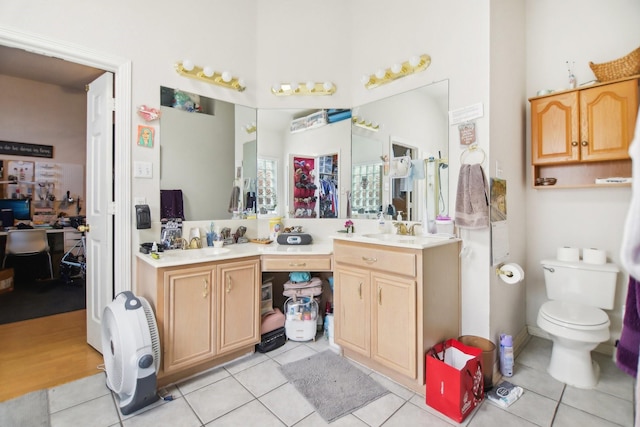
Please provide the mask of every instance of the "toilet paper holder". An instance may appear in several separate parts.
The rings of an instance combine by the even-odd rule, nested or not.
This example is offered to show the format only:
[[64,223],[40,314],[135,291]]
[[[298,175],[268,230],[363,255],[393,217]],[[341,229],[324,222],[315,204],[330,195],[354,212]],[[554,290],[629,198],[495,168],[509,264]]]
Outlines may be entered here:
[[499,275],[504,275],[508,277],[513,277],[513,272],[504,270],[499,267],[497,267],[496,270],[496,275],[501,276]]

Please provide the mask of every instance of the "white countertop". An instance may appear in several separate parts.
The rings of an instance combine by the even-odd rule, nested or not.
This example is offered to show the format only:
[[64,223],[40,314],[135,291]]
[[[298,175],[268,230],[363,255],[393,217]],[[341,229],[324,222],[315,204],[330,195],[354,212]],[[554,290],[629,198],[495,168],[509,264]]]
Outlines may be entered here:
[[335,240],[340,240],[397,247],[401,248],[422,249],[429,247],[437,246],[459,241],[459,239],[452,235],[444,234],[416,235],[417,236],[377,233],[353,233],[349,234],[345,233],[336,233],[330,237]]
[[333,240],[340,240],[413,249],[421,249],[456,242],[460,240],[450,235],[431,235],[409,236],[391,234],[369,233],[358,234],[336,233],[330,236],[328,241],[319,242],[308,245],[281,245],[275,242],[268,244],[249,243],[226,245],[221,250],[211,247],[207,247],[200,249],[170,250],[159,253],[160,259],[153,259],[150,254],[135,253],[137,257],[155,268],[169,267],[206,262],[228,260],[253,256],[270,255],[280,256],[331,255],[333,251]]
[[332,242],[324,243],[315,243],[308,245],[280,245],[274,242],[270,244],[249,243],[226,245],[220,251],[212,247],[208,247],[200,249],[174,250],[170,250],[159,253],[160,259],[155,259],[149,254],[136,253],[137,258],[156,268],[168,267],[206,262],[228,260],[253,256],[268,255],[280,255],[284,256],[291,255],[301,256],[308,255],[331,255],[333,251],[333,247]]

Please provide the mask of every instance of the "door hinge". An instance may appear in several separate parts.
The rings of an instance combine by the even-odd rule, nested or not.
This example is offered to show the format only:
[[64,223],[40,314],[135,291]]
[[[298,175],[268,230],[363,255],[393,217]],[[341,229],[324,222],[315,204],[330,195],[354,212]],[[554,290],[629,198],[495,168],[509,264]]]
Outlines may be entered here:
[[110,202],[109,203],[107,209],[108,214],[113,215],[117,214],[116,213],[116,203],[112,201]]
[[108,101],[108,107],[111,111],[115,111],[115,107],[116,103],[115,102],[115,98],[109,98]]

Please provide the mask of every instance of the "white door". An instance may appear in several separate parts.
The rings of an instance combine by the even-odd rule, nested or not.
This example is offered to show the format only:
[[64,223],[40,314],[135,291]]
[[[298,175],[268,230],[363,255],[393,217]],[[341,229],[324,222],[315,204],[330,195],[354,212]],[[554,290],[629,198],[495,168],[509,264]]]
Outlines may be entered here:
[[86,281],[87,297],[87,342],[101,353],[101,318],[105,306],[113,300],[113,213],[111,207],[113,203],[113,112],[114,108],[113,89],[113,74],[107,72],[90,84],[87,93],[87,167],[86,176],[87,182],[86,221],[88,228],[86,235],[87,273]]

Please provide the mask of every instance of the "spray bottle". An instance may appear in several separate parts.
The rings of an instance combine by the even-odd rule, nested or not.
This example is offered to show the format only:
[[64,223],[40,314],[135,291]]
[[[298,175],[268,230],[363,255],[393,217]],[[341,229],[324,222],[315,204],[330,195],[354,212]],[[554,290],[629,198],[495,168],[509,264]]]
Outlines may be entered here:
[[502,375],[506,377],[511,377],[513,374],[514,357],[513,350],[513,340],[511,335],[501,334],[500,337],[500,367]]

